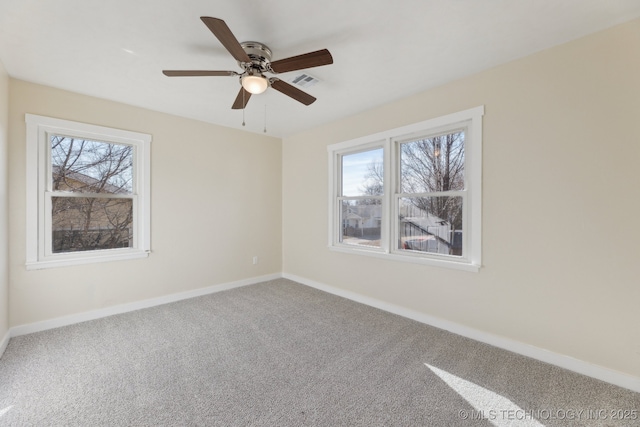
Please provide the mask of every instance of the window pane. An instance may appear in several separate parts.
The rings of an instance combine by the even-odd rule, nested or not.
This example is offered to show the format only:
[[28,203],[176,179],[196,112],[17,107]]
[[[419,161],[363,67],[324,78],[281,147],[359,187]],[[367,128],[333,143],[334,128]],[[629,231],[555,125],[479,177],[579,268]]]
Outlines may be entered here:
[[383,148],[352,154],[342,156],[342,187],[341,195],[349,197],[356,196],[377,196],[383,194]]
[[132,199],[126,198],[90,198],[52,197],[52,252],[56,253],[132,247],[132,228],[133,208]]
[[380,199],[360,199],[358,200],[343,200],[341,206],[341,219],[342,231],[341,242],[345,244],[368,247],[381,247],[381,233],[382,207]]
[[464,131],[457,131],[448,134],[407,142],[400,144],[401,178],[401,188],[403,193],[424,193],[454,190],[464,190],[465,186],[464,177],[464,165],[465,161],[464,144]]
[[122,194],[132,194],[133,160],[133,146],[87,140],[55,135],[50,136],[51,152],[52,178],[52,190],[58,191]]
[[427,197],[419,198],[399,198],[399,232],[400,238],[399,249],[459,256],[462,256],[462,239],[463,235],[462,224],[462,197]]

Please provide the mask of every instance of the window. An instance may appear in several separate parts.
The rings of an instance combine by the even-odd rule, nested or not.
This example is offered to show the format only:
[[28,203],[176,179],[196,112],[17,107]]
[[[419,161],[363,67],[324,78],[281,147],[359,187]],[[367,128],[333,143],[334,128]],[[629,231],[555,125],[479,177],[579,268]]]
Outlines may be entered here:
[[27,114],[27,269],[36,269],[105,261],[147,257],[150,249],[149,156],[150,135]]
[[[342,171],[341,178],[341,190],[339,199],[340,207],[340,220],[342,231],[340,235],[340,242],[347,245],[374,247],[380,247],[382,230],[382,196],[383,150],[380,146],[373,149],[341,156]],[[369,165],[375,166],[369,170]]]
[[478,270],[481,264],[481,167],[483,106],[426,121],[329,146],[330,191],[329,206],[329,246],[332,250],[474,271]]

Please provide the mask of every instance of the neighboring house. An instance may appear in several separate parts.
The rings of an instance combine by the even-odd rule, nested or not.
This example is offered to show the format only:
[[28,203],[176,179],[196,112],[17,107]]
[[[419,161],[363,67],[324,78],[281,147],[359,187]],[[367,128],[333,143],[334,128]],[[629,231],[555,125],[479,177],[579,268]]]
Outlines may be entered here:
[[362,229],[362,217],[356,214],[348,207],[347,210],[343,216],[343,229]]
[[[59,192],[52,197],[52,253],[131,247],[132,241],[132,200],[128,198],[95,197],[94,194],[128,194],[127,190],[107,183],[103,183],[99,180],[81,173],[66,171],[62,175],[59,167],[53,166],[53,173],[54,191]],[[87,193],[87,197],[64,197],[65,193],[70,194]]]
[[343,236],[358,237],[368,237],[380,238],[381,228],[381,217],[382,209],[381,205],[364,205],[343,206],[342,220],[343,232]]

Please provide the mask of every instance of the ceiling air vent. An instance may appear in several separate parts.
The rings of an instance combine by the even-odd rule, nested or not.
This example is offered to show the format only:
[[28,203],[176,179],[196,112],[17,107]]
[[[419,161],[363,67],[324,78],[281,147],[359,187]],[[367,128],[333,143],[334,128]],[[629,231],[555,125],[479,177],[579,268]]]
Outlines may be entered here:
[[302,88],[307,88],[314,85],[320,81],[316,78],[308,74],[304,73],[296,76],[292,78],[292,79],[288,81],[293,84]]

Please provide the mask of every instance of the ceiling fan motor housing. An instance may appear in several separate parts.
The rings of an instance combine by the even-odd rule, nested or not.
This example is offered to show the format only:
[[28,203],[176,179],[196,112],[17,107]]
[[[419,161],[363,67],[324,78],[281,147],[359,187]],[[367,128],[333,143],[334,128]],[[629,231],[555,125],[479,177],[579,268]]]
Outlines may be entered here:
[[238,63],[240,67],[246,70],[249,68],[256,69],[262,73],[270,71],[270,65],[272,54],[271,49],[262,43],[251,41],[241,43],[242,48],[247,54],[253,63],[248,67],[238,60]]

